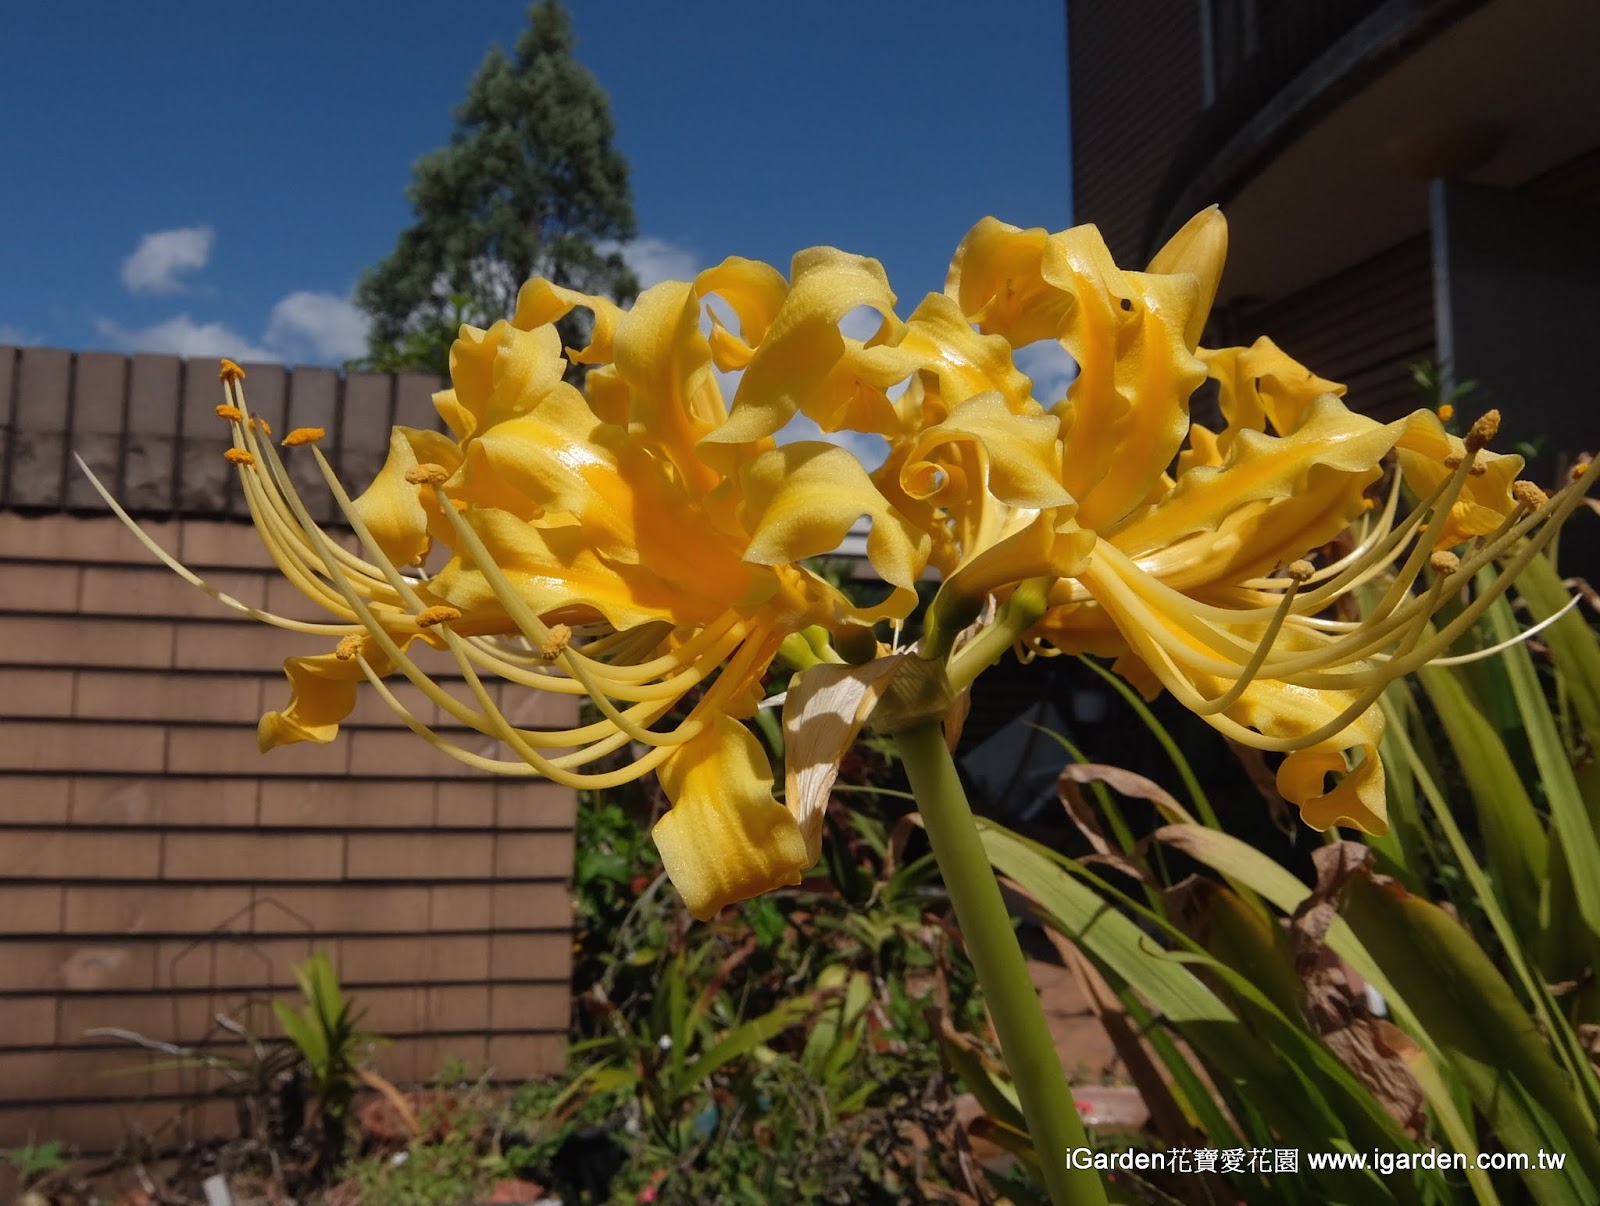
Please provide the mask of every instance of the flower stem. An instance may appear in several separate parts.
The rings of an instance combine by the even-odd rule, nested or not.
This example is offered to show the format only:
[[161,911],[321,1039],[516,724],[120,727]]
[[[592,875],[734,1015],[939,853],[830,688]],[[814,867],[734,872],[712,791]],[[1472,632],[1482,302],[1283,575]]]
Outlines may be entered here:
[[1015,933],[939,724],[931,721],[899,732],[896,737],[903,762],[1017,1092],[1051,1200],[1057,1206],[1106,1203],[1104,1188],[1095,1171],[1069,1167],[1068,1150],[1087,1146],[1086,1136]]

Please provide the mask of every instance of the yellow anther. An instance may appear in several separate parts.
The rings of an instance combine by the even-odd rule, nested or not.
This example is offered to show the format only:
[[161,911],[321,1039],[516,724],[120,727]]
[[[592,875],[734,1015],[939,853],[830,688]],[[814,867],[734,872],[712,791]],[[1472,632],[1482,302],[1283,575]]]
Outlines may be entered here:
[[1549,498],[1545,491],[1532,481],[1523,479],[1515,481],[1511,488],[1512,497],[1530,512],[1536,512],[1548,504]]
[[370,638],[365,634],[352,633],[342,638],[335,650],[335,655],[338,660],[349,661],[365,653]]
[[224,357],[220,362],[219,380],[223,382],[243,380],[246,375],[240,366],[235,362]]
[[1453,405],[1449,403],[1443,403],[1437,407],[1436,412],[1438,418],[1443,422],[1448,423],[1454,416],[1455,409]]
[[1569,480],[1575,481],[1582,477],[1591,467],[1592,461],[1588,459],[1584,459],[1579,461],[1573,465],[1569,471]]
[[1487,446],[1497,433],[1501,420],[1498,410],[1491,409],[1478,418],[1473,424],[1464,440],[1466,448],[1469,452],[1476,452]]
[[1370,498],[1363,499],[1363,510],[1368,511],[1376,509],[1377,504],[1375,500]]
[[404,475],[404,480],[411,484],[427,484],[436,486],[441,485],[448,479],[450,473],[440,465],[429,463],[424,463],[407,470]]
[[416,621],[418,628],[428,628],[442,623],[451,622],[461,618],[462,613],[459,609],[446,605],[436,605],[427,608],[416,616]]
[[220,404],[215,407],[215,412],[218,417],[231,421],[242,421],[244,415],[238,408],[228,404]]
[[236,448],[228,448],[223,455],[230,462],[244,467],[256,464],[255,458],[251,453],[245,450]]
[[1432,553],[1429,559],[1429,568],[1442,577],[1458,572],[1460,566],[1459,558],[1452,552],[1441,550]]
[[251,426],[265,435],[269,437],[273,434],[270,425],[267,420],[259,416],[252,416],[251,421]]
[[1303,583],[1311,578],[1315,571],[1311,562],[1304,559],[1298,559],[1287,566],[1287,576],[1297,584]]
[[549,632],[542,645],[540,653],[542,659],[547,662],[553,662],[567,647],[570,641],[572,633],[571,628],[564,624],[556,624],[550,628]]
[[313,444],[325,437],[326,433],[325,429],[318,427],[302,427],[291,430],[282,441],[283,446],[292,447],[307,444]]
[[1462,455],[1453,453],[1445,457],[1443,463],[1446,468],[1453,471],[1461,466],[1464,459]]

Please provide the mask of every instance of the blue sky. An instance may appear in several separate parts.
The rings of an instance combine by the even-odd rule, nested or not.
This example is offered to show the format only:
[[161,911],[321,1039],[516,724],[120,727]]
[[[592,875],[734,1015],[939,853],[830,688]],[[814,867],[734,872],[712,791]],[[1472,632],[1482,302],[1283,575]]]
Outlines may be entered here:
[[[8,13],[0,59],[0,342],[333,364],[361,350],[362,321],[347,301],[360,270],[386,255],[411,216],[403,195],[414,159],[448,140],[451,113],[491,43],[511,46],[526,20],[523,0],[476,0],[473,4],[280,1],[276,4],[26,5]],[[795,249],[824,242],[881,258],[907,312],[922,293],[940,288],[950,253],[969,225],[989,212],[1014,223],[1062,228],[1070,219],[1064,15],[1061,0],[1016,0],[984,10],[952,1],[781,5],[695,0],[666,4],[571,0],[581,58],[610,94],[620,148],[630,162],[641,238],[630,253],[645,280],[688,274],[735,253],[786,265]]]

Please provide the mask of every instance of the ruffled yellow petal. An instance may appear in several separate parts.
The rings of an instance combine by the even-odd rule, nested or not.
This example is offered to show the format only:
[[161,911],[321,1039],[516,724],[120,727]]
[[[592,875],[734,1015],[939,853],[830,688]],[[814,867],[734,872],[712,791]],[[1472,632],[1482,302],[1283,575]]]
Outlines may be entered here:
[[724,907],[782,886],[797,884],[814,860],[794,816],[772,796],[773,778],[764,752],[753,734],[726,716],[714,715],[704,731],[674,752],[658,769],[659,780],[672,806],[651,831],[668,875],[696,919],[708,920]]
[[713,330],[709,339],[715,364],[723,371],[741,370],[747,366],[756,347],[763,341],[788,293],[788,283],[780,272],[764,263],[739,257],[729,257],[720,264],[703,272],[695,280],[695,291],[702,296],[716,294],[732,308],[739,324],[738,334],[729,331],[715,312],[711,314]]
[[1041,511],[1024,527],[985,548],[950,575],[942,589],[962,598],[981,601],[988,594],[1029,579],[1042,577],[1071,578],[1081,573],[1087,565],[1096,543],[1095,533],[1081,528],[1072,520],[1072,507]]
[[1349,411],[1331,394],[1320,394],[1309,406],[1300,423],[1289,436],[1277,437],[1240,427],[1222,465],[1199,465],[1182,474],[1166,498],[1102,535],[1123,552],[1143,560],[1165,582],[1180,589],[1193,589],[1205,583],[1230,582],[1261,575],[1331,540],[1365,510],[1365,490],[1380,477],[1380,461],[1406,435],[1409,419],[1385,425]]
[[[285,659],[284,672],[290,683],[291,697],[285,709],[266,712],[258,723],[257,742],[262,754],[276,747],[306,741],[327,745],[337,738],[340,723],[349,716],[357,703],[356,686],[367,679],[353,654],[342,646],[339,652]],[[359,643],[360,654],[379,676],[390,674],[394,667],[384,652],[372,639],[351,637],[346,640]],[[408,635],[396,638],[402,652],[420,635],[414,630]]]
[[745,367],[728,420],[705,438],[709,444],[742,444],[775,434],[801,409],[820,423],[832,414],[811,414],[827,396],[830,376],[849,348],[837,325],[849,311],[866,306],[886,316],[892,314],[895,298],[879,261],[824,247],[797,254],[792,264],[791,286],[767,333]]
[[512,325],[522,330],[531,331],[560,320],[576,308],[589,309],[592,315],[589,343],[582,349],[568,349],[568,356],[573,363],[602,364],[612,360],[614,335],[622,310],[608,298],[584,294],[558,286],[542,278],[534,278],[520,288]]
[[944,291],[983,333],[1003,336],[1011,346],[1019,348],[1040,340],[1060,338],[1075,303],[1074,295],[1044,273],[1044,260],[1053,237],[1041,228],[1023,229],[986,217],[971,229],[958,246],[950,266]]
[[1198,351],[1208,375],[1219,383],[1219,405],[1228,426],[1216,439],[1221,452],[1226,456],[1241,431],[1272,431],[1288,436],[1298,428],[1312,403],[1326,394],[1341,398],[1346,391],[1343,385],[1318,377],[1263,336],[1249,347]]
[[440,527],[442,523],[432,492],[407,477],[421,465],[432,464],[453,472],[462,457],[458,446],[447,437],[435,431],[398,427],[391,432],[389,452],[384,465],[368,490],[352,501],[354,508],[387,558],[401,566],[422,560],[434,538],[446,538]]
[[778,565],[825,553],[837,548],[856,520],[865,515],[873,521],[867,544],[868,559],[884,581],[909,591],[926,563],[930,539],[887,504],[858,460],[844,448],[817,442],[797,442],[763,453],[745,467],[738,482],[751,535],[744,560],[761,565]]
[[648,440],[670,460],[689,492],[696,497],[715,487],[720,475],[696,455],[695,444],[724,421],[726,413],[712,369],[711,347],[700,329],[700,301],[691,284],[668,281],[645,290],[621,319],[616,332],[615,363],[618,376],[627,388],[631,402],[628,418],[635,439]]
[[1082,524],[1095,527],[1115,523],[1139,503],[1178,451],[1188,427],[1188,399],[1204,376],[1204,367],[1185,343],[1186,326],[1199,304],[1199,287],[1194,275],[1161,276],[1124,272],[1116,267],[1096,230],[1085,226],[1053,237],[1046,270],[1058,286],[1071,291],[1078,301],[1062,341],[1080,368],[1059,410],[1066,451],[1062,482],[1079,503]]
[[[1035,405],[1030,413],[1013,413],[1000,393],[990,391],[958,404],[944,421],[921,432],[900,475],[903,487],[914,497],[939,497],[941,502],[954,503],[988,494],[1010,506],[1036,509],[1068,505],[1073,499],[1060,480],[1061,447],[1058,437],[1060,421]],[[934,455],[953,443],[973,444],[981,453],[982,479],[970,484],[953,480],[956,465],[946,465],[946,458],[936,459]],[[941,473],[946,481],[934,480]]]

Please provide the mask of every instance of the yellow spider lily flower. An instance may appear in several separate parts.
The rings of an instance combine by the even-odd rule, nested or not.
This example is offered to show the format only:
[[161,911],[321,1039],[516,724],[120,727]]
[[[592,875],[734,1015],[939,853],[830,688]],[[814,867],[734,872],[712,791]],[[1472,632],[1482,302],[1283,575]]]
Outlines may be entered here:
[[[1093,226],[1054,234],[980,222],[957,251],[947,290],[978,329],[1020,347],[1041,339],[1059,339],[1080,367],[1065,400],[1054,408],[1064,435],[1060,480],[1077,504],[1067,527],[1081,543],[1050,596],[1051,608],[1027,637],[1034,652],[1088,652],[1116,659],[1116,668],[1151,696],[1165,688],[1230,738],[1285,754],[1277,785],[1315,829],[1344,822],[1374,833],[1386,829],[1377,698],[1387,683],[1443,653],[1536,554],[1588,486],[1592,473],[1548,501],[1515,480],[1522,460],[1485,451],[1499,418],[1490,412],[1464,441],[1448,434],[1430,410],[1384,425],[1345,409],[1342,386],[1318,378],[1264,339],[1252,347],[1212,351],[1196,347],[1226,254],[1226,226],[1215,208],[1190,221],[1143,274],[1116,268]],[[1397,519],[1397,492],[1374,518],[1367,495],[1391,451],[1421,504]],[[1435,634],[1429,620],[1472,574],[1504,560],[1494,583]],[[1216,381],[1226,427],[1218,434],[1188,420],[1188,398],[1207,376]],[[1359,623],[1324,617],[1341,598],[1386,576],[1381,600]],[[1353,552],[1319,569],[1304,559],[1366,515],[1369,523]],[[1460,560],[1446,550],[1472,540]]]
[[[910,612],[930,540],[890,506],[847,450],[821,441],[776,446],[759,419],[781,407],[836,408],[853,392],[838,320],[859,303],[891,310],[894,299],[876,262],[825,250],[797,257],[792,282],[748,261],[729,261],[694,283],[668,282],[646,291],[629,311],[534,280],[523,290],[515,318],[484,331],[465,327],[450,360],[454,386],[434,399],[449,433],[398,428],[372,488],[352,499],[316,446],[321,431],[292,431],[282,444],[314,457],[356,539],[352,549],[315,523],[245,397],[241,369],[224,361],[222,417],[234,435],[229,452],[263,543],[285,576],[333,617],[313,624],[255,609],[211,590],[226,604],[280,628],[330,638],[330,652],[288,658],[289,704],[261,718],[261,749],[298,741],[331,742],[368,682],[411,729],[460,762],[500,774],[545,776],[575,788],[607,788],[656,769],[674,806],[655,833],[671,875],[696,916],[800,876],[817,859],[824,793],[800,791],[777,803],[761,749],[736,720],[754,713],[763,677],[783,641],[810,628],[870,639],[870,624]],[[873,521],[867,555],[891,591],[877,606],[859,607],[798,562],[834,549],[861,516]],[[484,683],[490,678],[593,700],[601,719],[553,733],[514,726]],[[382,681],[398,673],[454,722],[502,743],[506,758],[476,753],[434,731]],[[464,699],[446,692],[409,654],[417,640],[449,655],[467,685]],[[554,324],[576,306],[592,312],[589,346],[564,355]],[[743,362],[747,378],[731,413],[713,371],[713,341],[727,364]],[[722,294],[740,318],[739,332],[701,324],[708,294]],[[590,366],[584,392],[564,380],[572,361]],[[158,556],[199,587],[213,589],[140,534]],[[595,771],[593,763],[621,751],[635,754],[625,765]],[[836,728],[834,741],[852,741],[865,713]]]

